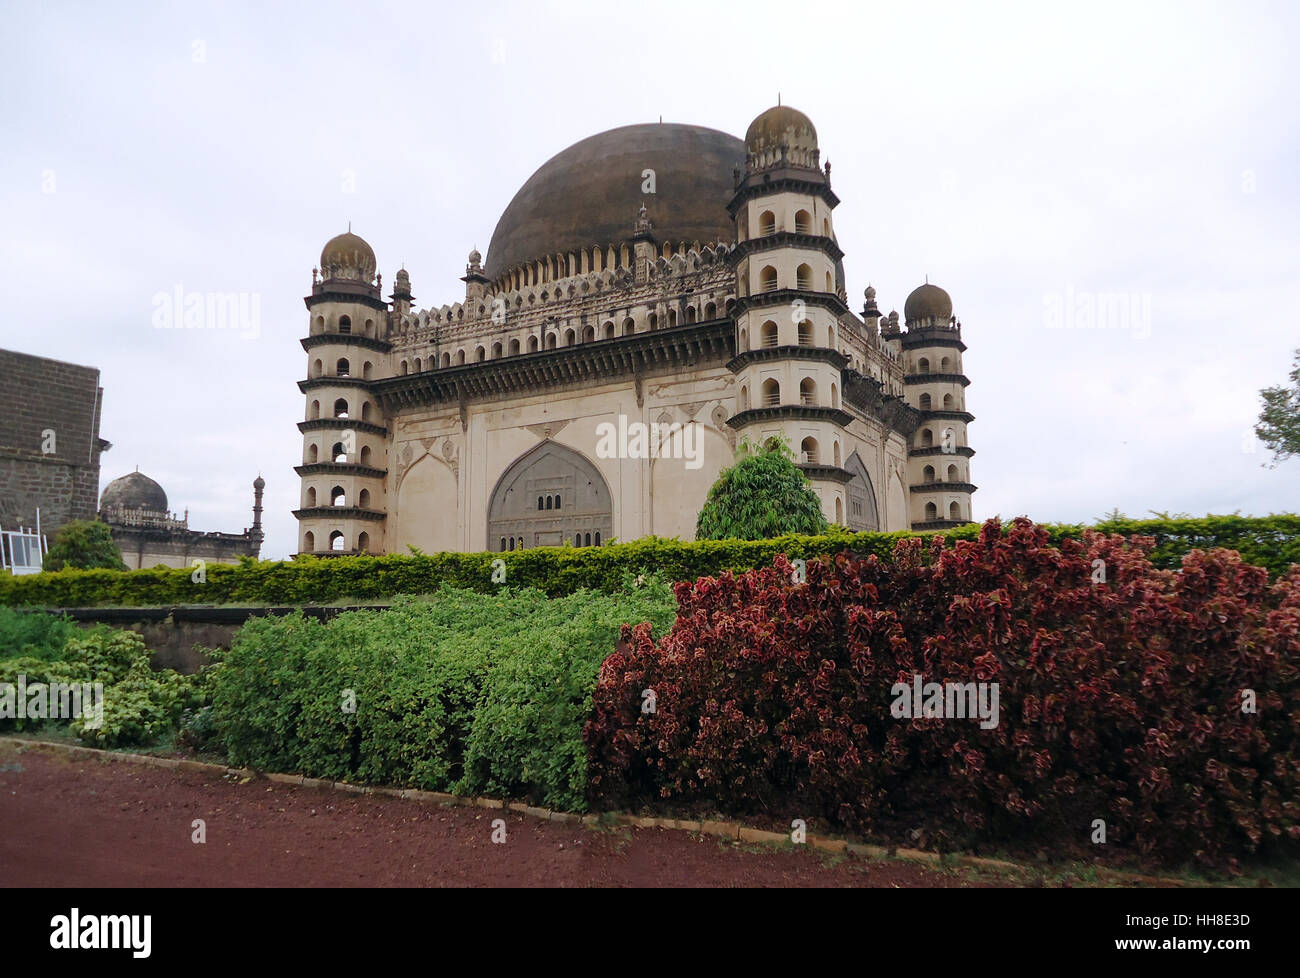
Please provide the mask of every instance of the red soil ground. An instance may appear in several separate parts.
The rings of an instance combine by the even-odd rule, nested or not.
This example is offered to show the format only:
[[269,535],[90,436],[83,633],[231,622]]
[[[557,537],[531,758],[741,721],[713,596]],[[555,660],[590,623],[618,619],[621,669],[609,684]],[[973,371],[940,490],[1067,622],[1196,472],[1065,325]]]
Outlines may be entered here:
[[[0,742],[0,886],[162,886],[239,887],[434,886],[967,887],[977,885],[970,873],[934,871],[911,863],[828,856],[817,851],[738,846],[714,837],[662,829],[590,828],[478,808],[432,806],[387,796],[360,796],[325,790],[110,762],[75,759]],[[506,820],[506,843],[492,843],[493,819]],[[206,844],[191,842],[195,818],[206,822]]]

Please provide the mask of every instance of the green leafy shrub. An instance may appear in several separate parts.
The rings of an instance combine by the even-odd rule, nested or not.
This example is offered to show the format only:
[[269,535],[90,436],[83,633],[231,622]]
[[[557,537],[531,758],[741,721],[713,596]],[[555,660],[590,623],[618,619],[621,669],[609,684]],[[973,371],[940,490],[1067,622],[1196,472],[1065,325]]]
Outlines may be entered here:
[[[53,608],[187,604],[270,604],[291,606],[352,600],[378,600],[437,591],[441,586],[485,592],[498,589],[492,578],[493,560],[503,560],[510,585],[537,589],[554,598],[583,588],[618,593],[627,574],[655,573],[673,582],[770,566],[778,554],[806,560],[847,551],[890,561],[898,539],[942,537],[947,545],[978,538],[978,524],[936,533],[852,533],[836,526],[817,536],[785,536],[762,540],[679,541],[651,537],[599,547],[557,547],[498,553],[399,554],[329,558],[302,557],[291,561],[208,566],[206,584],[193,583],[189,569],[154,568],[121,573],[103,570],[71,570],[22,576],[0,575],[0,605]],[[1151,562],[1161,569],[1177,569],[1186,553],[1219,547],[1238,551],[1247,562],[1266,568],[1275,579],[1300,559],[1300,515],[1278,515],[1266,517],[1212,516],[1197,519],[1107,520],[1095,526],[1100,533],[1150,536],[1156,540]],[[1053,546],[1065,539],[1082,539],[1083,525],[1043,525]]]
[[808,479],[792,460],[788,446],[773,438],[763,447],[757,448],[745,441],[738,450],[735,464],[724,470],[711,488],[697,519],[697,540],[764,539],[796,533],[814,535],[826,532],[828,524],[821,511],[821,504]]
[[122,559],[119,547],[112,538],[110,527],[105,523],[95,520],[73,520],[61,526],[44,559],[42,569],[46,571],[59,571],[66,568],[89,569],[103,568],[112,571],[125,571],[127,566]]
[[531,588],[486,595],[444,587],[427,600],[400,599],[391,610],[346,612],[326,624],[298,615],[254,619],[241,629],[222,663],[214,669],[212,724],[232,763],[327,778],[402,785],[467,794],[489,793],[528,797],[557,807],[580,808],[586,794],[586,752],[581,737],[600,663],[614,649],[623,623],[648,621],[661,631],[672,623],[675,605],[667,585],[657,578],[638,588],[630,582],[616,594],[582,591],[554,600]]
[[64,616],[20,612],[10,608],[0,607],[0,657],[29,656],[44,660],[52,660],[60,656],[67,641],[77,629],[72,620]]
[[[91,745],[107,747],[149,743],[177,726],[183,709],[198,704],[193,681],[171,670],[153,671],[149,665],[151,655],[140,636],[133,632],[102,627],[82,631],[74,628],[58,654],[16,656],[0,659],[0,682],[17,686],[21,676],[29,689],[34,683],[76,685],[103,684],[102,714],[88,711],[78,718],[64,718],[78,738]],[[0,730],[31,730],[53,720],[18,717],[0,715]]]

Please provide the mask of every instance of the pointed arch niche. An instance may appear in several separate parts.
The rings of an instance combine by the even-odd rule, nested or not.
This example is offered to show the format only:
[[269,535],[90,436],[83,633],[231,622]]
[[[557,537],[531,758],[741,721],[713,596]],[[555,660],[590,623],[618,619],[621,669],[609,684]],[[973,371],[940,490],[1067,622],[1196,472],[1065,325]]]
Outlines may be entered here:
[[879,516],[876,497],[870,477],[858,453],[854,451],[849,457],[843,467],[854,475],[846,486],[847,510],[847,526],[855,532],[880,530]]
[[[591,461],[578,452],[548,439],[525,453],[508,466],[493,490],[488,507],[487,550],[500,551],[502,537],[516,547],[559,546],[578,537],[608,541],[613,533],[612,497],[604,479]],[[564,501],[561,508],[538,510],[537,499],[556,495]]]

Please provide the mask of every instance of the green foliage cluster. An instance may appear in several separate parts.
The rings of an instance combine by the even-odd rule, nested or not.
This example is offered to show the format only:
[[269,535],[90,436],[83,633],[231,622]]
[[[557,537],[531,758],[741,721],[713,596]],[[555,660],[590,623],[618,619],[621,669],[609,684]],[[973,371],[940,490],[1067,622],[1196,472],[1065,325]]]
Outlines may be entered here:
[[67,642],[76,630],[75,624],[67,616],[29,613],[20,612],[11,608],[0,607],[0,658],[24,656],[48,661],[60,658]]
[[625,577],[617,594],[580,590],[552,601],[536,589],[512,589],[489,595],[443,587],[425,600],[400,599],[390,611],[348,611],[325,623],[297,614],[253,619],[239,631],[230,651],[212,672],[212,730],[232,763],[313,776],[471,794],[507,795],[572,810],[586,803],[586,751],[581,738],[600,664],[617,646],[621,624],[648,621],[661,634],[675,621],[675,604],[668,585],[656,577],[639,585]]
[[[193,583],[189,569],[156,568],[125,573],[69,570],[16,577],[0,575],[0,605],[54,608],[188,604],[258,604],[291,605],[388,599],[398,595],[426,594],[445,586],[491,593],[502,586],[493,582],[493,561],[503,560],[506,585],[534,588],[556,598],[584,588],[614,593],[628,574],[658,574],[670,582],[770,566],[778,554],[807,559],[846,551],[891,560],[896,540],[908,537],[931,537],[933,533],[853,533],[834,525],[818,536],[785,536],[762,540],[679,541],[651,537],[599,547],[538,548],[504,553],[453,553],[315,558],[208,566],[206,584]],[[1178,568],[1185,553],[1218,546],[1236,550],[1250,563],[1265,567],[1275,577],[1300,560],[1300,514],[1261,517],[1223,516],[1163,519],[1108,518],[1090,527],[1106,533],[1151,535],[1157,542],[1151,561],[1159,568]],[[1065,538],[1080,539],[1086,525],[1046,525],[1053,546]],[[974,524],[938,533],[949,542],[978,539],[980,525]]]
[[1274,454],[1273,465],[1300,455],[1300,350],[1296,350],[1288,378],[1290,382],[1288,386],[1281,385],[1260,390],[1262,405],[1254,433]]
[[115,571],[126,571],[127,566],[122,559],[119,547],[112,539],[110,527],[105,523],[95,520],[75,520],[64,524],[59,530],[43,561],[42,567],[43,571],[60,571],[68,568],[83,569],[95,569],[100,568]]
[[697,540],[758,540],[794,534],[816,535],[826,532],[828,524],[821,510],[821,504],[805,474],[793,463],[788,446],[774,438],[758,449],[746,441],[737,453],[736,463],[723,471],[711,488],[697,519]]
[[[36,683],[103,684],[103,717],[88,714],[72,719],[55,720],[0,716],[0,731],[30,730],[48,723],[66,723],[78,738],[89,745],[105,747],[148,744],[176,728],[183,710],[195,705],[198,694],[192,680],[171,670],[155,671],[149,667],[150,653],[137,633],[101,627],[82,631],[57,618],[54,625],[46,624],[46,636],[57,633],[62,626],[70,629],[57,651],[37,644],[14,648],[20,652],[16,656],[0,650],[0,684],[11,684],[16,689],[21,675],[29,690]],[[34,619],[50,616],[29,615]]]

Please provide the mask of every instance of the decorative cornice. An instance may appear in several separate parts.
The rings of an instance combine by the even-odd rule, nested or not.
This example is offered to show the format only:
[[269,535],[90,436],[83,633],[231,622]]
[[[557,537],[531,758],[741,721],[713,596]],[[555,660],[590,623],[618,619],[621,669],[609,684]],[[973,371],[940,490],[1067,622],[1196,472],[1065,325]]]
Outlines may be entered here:
[[384,479],[388,470],[351,463],[342,463],[324,462],[295,466],[294,470],[299,476],[326,475],[348,475],[367,478]]
[[962,340],[960,330],[955,327],[914,327],[905,332],[900,334],[903,348],[909,350],[924,347],[944,347],[957,349],[962,352],[966,351],[967,347]]
[[346,376],[320,376],[297,381],[300,390],[304,393],[317,389],[334,386],[336,387],[368,390],[373,381],[361,378]]
[[924,447],[909,449],[909,457],[920,457],[940,455],[957,455],[967,458],[972,457],[976,452],[968,446],[955,446],[946,450],[941,446]]
[[867,416],[875,419],[889,429],[909,437],[921,426],[921,413],[909,405],[901,398],[885,394],[881,383],[853,370],[845,369],[841,371],[842,387],[842,400]]
[[957,482],[935,482],[909,486],[911,493],[961,493],[970,494],[977,490],[977,486],[969,483]]
[[753,198],[784,192],[805,193],[822,198],[832,209],[841,202],[830,188],[822,171],[813,168],[791,165],[770,167],[748,173],[741,182],[727,207],[730,214],[734,219],[740,208],[745,202]]
[[473,399],[588,385],[618,377],[632,378],[657,372],[677,371],[706,362],[724,363],[734,355],[734,322],[727,318],[578,344],[571,346],[456,366],[439,368],[373,382],[370,389],[386,411],[396,411],[414,405],[448,402],[464,404]]
[[386,512],[347,506],[326,506],[324,507],[305,508],[292,511],[294,516],[300,520],[321,519],[335,521],[346,519],[356,519],[377,522],[386,520]]
[[727,363],[727,367],[732,373],[736,373],[752,363],[779,360],[792,360],[824,362],[842,370],[849,362],[848,356],[829,348],[806,346],[784,345],[775,347],[763,347],[742,352]]
[[924,420],[954,420],[969,423],[975,420],[974,415],[968,412],[962,411],[938,410],[926,410],[922,409],[920,412]]
[[752,254],[760,254],[770,251],[788,248],[801,248],[823,252],[834,261],[840,261],[844,256],[844,252],[833,239],[819,234],[799,232],[780,231],[747,239],[737,243],[733,250],[727,254],[727,260],[733,267],[742,259]]
[[315,334],[302,338],[300,342],[304,350],[308,351],[318,346],[334,344],[364,347],[382,353],[390,352],[393,344],[381,339],[355,334],[347,334],[334,332]]
[[797,467],[811,480],[820,481],[831,481],[843,484],[852,480],[855,474],[838,466],[807,463],[798,463]]
[[735,298],[732,313],[735,318],[752,309],[762,309],[768,307],[787,307],[798,301],[807,306],[818,306],[832,310],[838,317],[849,313],[848,307],[838,295],[831,293],[787,288],[758,293],[748,296]]
[[962,520],[939,519],[930,521],[911,522],[911,530],[916,531],[953,529],[969,525],[974,521]]
[[354,285],[350,286],[336,281],[314,285],[312,294],[303,298],[308,310],[321,303],[331,302],[358,303],[386,313],[389,308],[388,303],[380,296],[379,289],[373,286]]
[[738,430],[751,424],[781,420],[829,421],[845,428],[854,420],[851,413],[836,408],[812,405],[778,405],[780,406],[754,408],[740,412],[727,420],[727,424],[732,428]]
[[906,374],[903,381],[907,384],[915,384],[931,382],[938,383],[958,383],[965,387],[969,386],[970,382],[963,374],[951,374],[926,373],[922,374]]
[[299,422],[297,426],[302,433],[321,430],[352,430],[384,436],[388,435],[388,429],[381,425],[355,419],[333,418],[320,418]]

